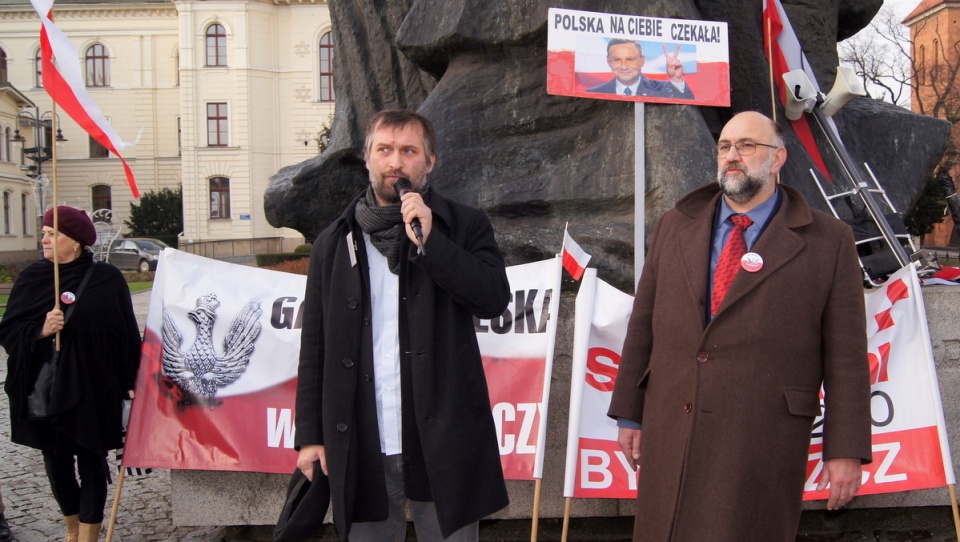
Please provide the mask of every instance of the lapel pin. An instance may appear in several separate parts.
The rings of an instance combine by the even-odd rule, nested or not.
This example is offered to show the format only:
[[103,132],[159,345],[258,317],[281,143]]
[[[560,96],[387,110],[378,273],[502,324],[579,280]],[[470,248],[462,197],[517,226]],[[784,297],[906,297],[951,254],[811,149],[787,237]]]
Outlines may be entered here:
[[759,254],[752,252],[747,252],[741,259],[741,264],[744,270],[748,272],[755,273],[762,269],[763,265],[763,259]]
[[64,291],[60,297],[61,301],[65,304],[71,304],[75,302],[76,298],[75,293],[68,291]]

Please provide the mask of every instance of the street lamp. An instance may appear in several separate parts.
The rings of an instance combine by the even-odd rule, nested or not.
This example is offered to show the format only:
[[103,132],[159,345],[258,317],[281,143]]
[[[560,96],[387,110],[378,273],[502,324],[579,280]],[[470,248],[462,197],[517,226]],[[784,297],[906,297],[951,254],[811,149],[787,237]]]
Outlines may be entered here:
[[[44,192],[49,184],[49,180],[43,172],[43,163],[53,157],[52,147],[48,144],[52,140],[58,143],[67,141],[60,128],[60,116],[50,111],[41,114],[39,108],[35,108],[35,114],[27,110],[22,110],[18,113],[14,136],[11,141],[20,143],[22,147],[22,156],[34,162],[36,165],[24,165],[22,159],[20,168],[31,179],[35,191],[37,216],[42,217],[45,211]],[[34,147],[25,147],[27,139],[20,132],[20,125],[33,127]],[[55,115],[57,125],[56,136],[52,138],[52,121]]]

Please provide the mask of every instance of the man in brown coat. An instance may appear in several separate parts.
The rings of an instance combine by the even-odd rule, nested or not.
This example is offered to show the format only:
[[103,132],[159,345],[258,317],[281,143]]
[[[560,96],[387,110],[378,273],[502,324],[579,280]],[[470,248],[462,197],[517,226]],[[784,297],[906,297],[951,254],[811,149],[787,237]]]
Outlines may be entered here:
[[[830,488],[829,509],[841,508],[857,493],[861,482],[861,464],[871,460],[868,366],[863,291],[852,231],[844,223],[810,208],[798,191],[775,182],[787,154],[777,125],[757,112],[738,113],[723,129],[718,144],[718,184],[701,187],[682,198],[658,223],[640,280],[609,413],[620,425],[619,441],[626,457],[640,472],[634,541],[791,541],[796,540],[812,424],[820,412],[820,389],[824,388],[823,469],[818,489]],[[724,258],[723,251],[742,227],[746,255]],[[723,259],[736,261],[727,293],[714,290],[725,278]]]

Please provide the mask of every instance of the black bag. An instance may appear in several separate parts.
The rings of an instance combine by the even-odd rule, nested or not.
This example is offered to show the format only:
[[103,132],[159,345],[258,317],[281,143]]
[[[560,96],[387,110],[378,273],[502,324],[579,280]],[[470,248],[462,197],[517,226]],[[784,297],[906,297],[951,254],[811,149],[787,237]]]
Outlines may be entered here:
[[52,358],[42,364],[33,388],[27,398],[27,418],[32,420],[43,419],[53,414],[50,411],[50,400],[52,395],[54,383],[59,364],[59,352],[54,348]]
[[[59,369],[59,351],[54,347],[52,351],[52,356],[43,363],[39,371],[33,387],[27,398],[27,419],[32,420],[44,419],[61,413],[73,407],[79,399],[79,390],[72,386],[55,393],[55,386]],[[94,260],[83,278],[75,294],[75,301],[67,309],[64,314],[64,325],[66,324],[76,304],[80,298],[80,294],[89,280],[96,262]]]
[[330,497],[329,481],[322,471],[318,460],[314,464],[314,483],[310,482],[298,467],[294,472],[288,485],[287,496],[281,513],[274,531],[274,541],[279,542],[301,542],[317,535],[321,528],[329,505]]

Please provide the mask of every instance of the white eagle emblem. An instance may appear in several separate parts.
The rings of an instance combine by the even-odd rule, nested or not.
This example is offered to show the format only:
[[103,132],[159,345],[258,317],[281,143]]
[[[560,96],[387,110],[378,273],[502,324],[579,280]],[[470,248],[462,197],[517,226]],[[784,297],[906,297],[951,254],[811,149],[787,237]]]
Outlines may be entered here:
[[223,354],[218,354],[213,343],[212,332],[217,317],[216,311],[220,304],[215,294],[208,294],[197,298],[196,309],[187,314],[197,327],[196,340],[188,350],[181,351],[183,338],[167,309],[163,308],[162,338],[163,342],[162,361],[162,372],[193,400],[207,403],[214,398],[219,389],[237,380],[245,371],[254,350],[254,344],[261,330],[259,319],[262,313],[257,302],[247,303],[233,321],[223,341]]

